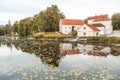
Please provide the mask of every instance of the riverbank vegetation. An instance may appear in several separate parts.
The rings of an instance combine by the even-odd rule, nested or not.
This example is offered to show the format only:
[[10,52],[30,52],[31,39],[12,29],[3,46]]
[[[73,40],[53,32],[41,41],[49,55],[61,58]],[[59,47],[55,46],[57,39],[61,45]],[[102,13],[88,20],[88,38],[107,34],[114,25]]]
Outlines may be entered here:
[[17,21],[12,25],[1,25],[0,31],[0,35],[2,35],[14,33],[18,33],[20,37],[21,36],[27,36],[32,35],[38,32],[53,32],[58,31],[59,27],[59,21],[60,19],[64,19],[65,17],[65,15],[58,9],[57,5],[51,5],[51,6],[46,8],[46,9],[42,11],[37,14],[36,14],[32,17],[28,17],[19,21]]
[[95,42],[99,44],[120,44],[120,38],[118,37],[112,37],[104,36],[101,36],[97,37],[91,37],[87,39],[88,44],[89,43],[93,42],[92,43],[94,42],[95,44]]
[[[6,34],[8,35],[12,33],[12,34],[16,34],[16,33],[20,35],[18,36],[28,36],[33,35],[39,32],[54,32],[59,31],[59,23],[60,19],[64,19],[65,17],[65,15],[61,12],[57,6],[58,5],[50,5],[52,6],[48,7],[44,10],[43,10],[37,14],[36,14],[32,17],[28,17],[23,19],[19,21],[16,21],[12,26],[9,20],[8,23],[9,24],[4,25],[0,25],[0,35],[6,35]],[[115,13],[114,15],[113,13],[111,20],[112,18],[112,23],[114,31],[115,30],[120,30],[120,13]],[[76,31],[72,31],[73,36],[76,36]],[[85,20],[85,24],[87,21],[88,20]]]
[[111,19],[112,19],[112,21],[113,29],[116,30],[120,30],[120,13],[116,13],[114,14],[113,15]]
[[42,11],[38,14],[34,15],[34,17],[30,17],[23,19],[18,22],[15,22],[13,27],[14,27],[15,32],[16,32],[21,36],[26,36],[35,34],[37,32],[53,32],[58,31],[59,25],[59,20],[65,18],[64,14],[60,12],[60,11],[57,6],[58,5],[51,5],[51,7],[47,7],[47,9]]
[[57,32],[39,32],[33,35],[35,38],[62,38],[69,37],[73,37],[73,36],[69,34],[69,35],[64,34]]

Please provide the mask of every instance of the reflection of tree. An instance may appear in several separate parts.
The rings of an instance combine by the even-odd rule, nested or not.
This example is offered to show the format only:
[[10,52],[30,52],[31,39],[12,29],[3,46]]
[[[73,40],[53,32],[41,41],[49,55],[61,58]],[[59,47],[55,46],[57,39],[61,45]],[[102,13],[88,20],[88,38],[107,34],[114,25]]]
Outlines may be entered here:
[[40,43],[36,44],[32,41],[29,41],[25,40],[27,41],[23,40],[22,42],[22,40],[18,42],[14,42],[15,47],[18,48],[18,47],[24,52],[31,53],[32,55],[32,53],[36,55],[38,58],[39,56],[42,62],[54,67],[58,67],[59,66],[60,58],[61,58],[60,55],[59,44],[57,43],[52,44],[54,43]]
[[[11,48],[13,44],[19,51],[19,49],[23,51],[24,52],[30,53],[31,54],[35,54],[38,58],[39,56],[41,60],[44,64],[48,64],[49,66],[58,67],[59,65],[60,59],[63,57],[61,53],[60,55],[60,48],[59,43],[56,42],[52,43],[54,42],[41,41],[37,41],[24,39],[12,40],[9,38],[1,38],[0,36],[0,46],[2,45],[6,45]],[[73,50],[69,50],[69,51],[67,49],[66,53],[64,52],[66,55],[70,55],[73,53],[75,54],[79,54],[81,52],[77,51],[77,47],[76,49],[77,45],[76,44],[72,44],[73,48],[72,46]],[[118,56],[120,55],[120,48],[118,47],[112,46],[111,49],[111,55]],[[92,52],[91,54],[90,51],[88,55],[94,55],[92,56],[96,55],[95,51],[94,53]],[[105,55],[101,53],[98,54],[97,52],[97,56],[101,55]],[[98,47],[94,48],[96,49],[100,48]],[[69,52],[71,53],[69,54],[68,52]]]
[[112,51],[111,54],[111,55],[118,56],[120,55],[120,46],[111,46]]
[[0,46],[3,45],[7,45],[7,47],[12,47],[11,39],[10,38],[6,39],[4,37],[0,37]]

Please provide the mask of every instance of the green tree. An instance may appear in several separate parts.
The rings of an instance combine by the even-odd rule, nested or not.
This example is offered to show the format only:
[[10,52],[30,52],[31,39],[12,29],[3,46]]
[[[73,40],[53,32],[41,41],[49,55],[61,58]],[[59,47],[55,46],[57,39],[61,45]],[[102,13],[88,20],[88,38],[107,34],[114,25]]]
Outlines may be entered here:
[[4,33],[5,34],[10,34],[11,32],[11,26],[7,24],[3,27]]
[[16,33],[17,32],[18,34],[18,30],[19,24],[17,20],[13,25],[13,32]]
[[71,32],[72,36],[77,36],[77,30],[74,30],[74,28],[76,27],[72,26],[72,31]]
[[113,29],[116,30],[120,29],[120,13],[115,13],[114,15],[113,13],[112,20]]
[[29,17],[27,18],[26,18],[20,21],[19,24],[18,28],[18,32],[20,36],[26,36],[30,35],[30,31],[31,27],[30,29],[31,25],[31,18]]
[[0,36],[4,35],[4,31],[3,27],[5,26],[1,25],[0,26]]
[[59,24],[59,20],[65,18],[65,17],[60,11],[57,6],[58,5],[52,5],[51,7],[47,7],[47,9],[43,11],[42,11],[37,15],[35,17],[35,22],[37,26],[39,31],[44,31],[48,32],[53,31],[58,31],[59,27],[58,29]]
[[61,13],[57,6],[58,5],[52,5],[51,7],[47,7],[47,9],[42,11],[38,14],[37,13],[34,17],[30,17],[20,20],[19,22],[15,22],[13,26],[13,31],[16,32],[21,36],[27,36],[35,33],[39,31],[41,32],[45,32],[58,31],[59,27],[58,28],[59,24],[59,20],[64,18],[66,17],[62,14],[64,13]]
[[34,22],[34,26],[37,26],[37,30],[41,32],[44,31],[46,31],[46,25],[45,27],[46,23],[46,19],[45,21],[44,16],[45,16],[44,13],[45,15],[44,11],[42,11],[37,15],[35,16],[33,20]]
[[88,23],[87,19],[84,19],[84,23],[87,24]]

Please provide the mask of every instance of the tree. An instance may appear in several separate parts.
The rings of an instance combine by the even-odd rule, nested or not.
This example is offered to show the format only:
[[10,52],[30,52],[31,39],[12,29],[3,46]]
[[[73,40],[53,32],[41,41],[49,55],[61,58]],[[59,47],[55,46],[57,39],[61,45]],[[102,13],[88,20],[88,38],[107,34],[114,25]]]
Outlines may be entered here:
[[84,19],[84,23],[87,24],[88,23],[87,19]]
[[7,24],[3,27],[4,33],[5,34],[10,34],[11,32],[11,26]]
[[48,32],[53,31],[58,31],[59,27],[58,29],[59,24],[59,20],[65,18],[65,17],[60,11],[57,6],[58,5],[52,5],[51,7],[47,7],[47,9],[43,11],[42,11],[37,15],[35,17],[35,21],[37,22],[35,22],[37,26],[39,31],[44,31]]
[[0,26],[0,36],[4,35],[4,31],[3,27],[5,26],[1,25]]
[[18,27],[19,25],[17,20],[13,25],[13,32],[16,33],[17,32],[18,34]]
[[18,28],[18,32],[20,36],[26,36],[30,35],[32,31],[31,32],[32,28],[31,30],[32,23],[32,19],[33,18],[30,17],[26,18],[20,21],[19,24]]
[[115,13],[114,15],[113,13],[112,20],[113,29],[116,30],[120,29],[120,13]]
[[59,20],[64,18],[66,17],[62,14],[64,13],[61,13],[57,6],[58,5],[52,5],[51,7],[47,7],[47,9],[42,11],[38,14],[37,13],[34,17],[30,17],[20,20],[19,22],[15,22],[13,26],[13,31],[15,32],[19,32],[17,33],[21,36],[27,36],[35,33],[39,31],[41,32],[45,32],[58,31],[59,27],[58,28],[59,24]]
[[45,18],[47,25],[46,24],[47,30],[48,31],[58,31],[59,20],[62,18],[66,18],[65,17],[60,11],[57,6],[58,5],[52,5],[52,6],[47,8],[45,11],[45,16],[46,14]]
[[72,31],[71,32],[72,36],[77,36],[77,30],[74,30],[74,28],[76,27],[72,26]]

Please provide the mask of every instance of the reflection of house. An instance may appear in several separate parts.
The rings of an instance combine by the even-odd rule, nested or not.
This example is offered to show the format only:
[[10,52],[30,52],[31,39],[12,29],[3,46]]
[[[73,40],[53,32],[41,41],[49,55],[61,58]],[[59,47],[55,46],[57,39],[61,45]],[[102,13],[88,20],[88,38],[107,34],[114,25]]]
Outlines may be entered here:
[[70,43],[60,43],[60,54],[63,56],[67,55],[80,54],[80,50],[72,47],[74,46]]
[[77,48],[79,49],[81,53],[86,53],[92,50],[93,50],[94,46],[92,45],[87,45],[81,44],[77,44]]
[[60,46],[60,54],[63,56],[69,55],[80,54],[85,54],[95,56],[102,56],[107,57],[107,56],[111,51],[109,47],[96,47],[92,45],[76,44],[78,45],[74,47],[72,46],[75,46],[71,44],[73,43],[61,43]]
[[60,50],[72,50],[72,44],[70,43],[60,43]]
[[97,16],[92,16],[87,18],[88,24],[85,24],[83,20],[69,19],[61,19],[59,23],[59,29],[61,33],[65,34],[69,34],[73,29],[77,31],[77,36],[87,37],[90,36],[95,36],[107,34],[111,34],[113,30],[112,26],[111,21],[108,17],[108,15],[101,15]]
[[86,54],[94,56],[101,56],[108,57],[106,56],[110,53],[99,52],[101,51],[90,51]]

